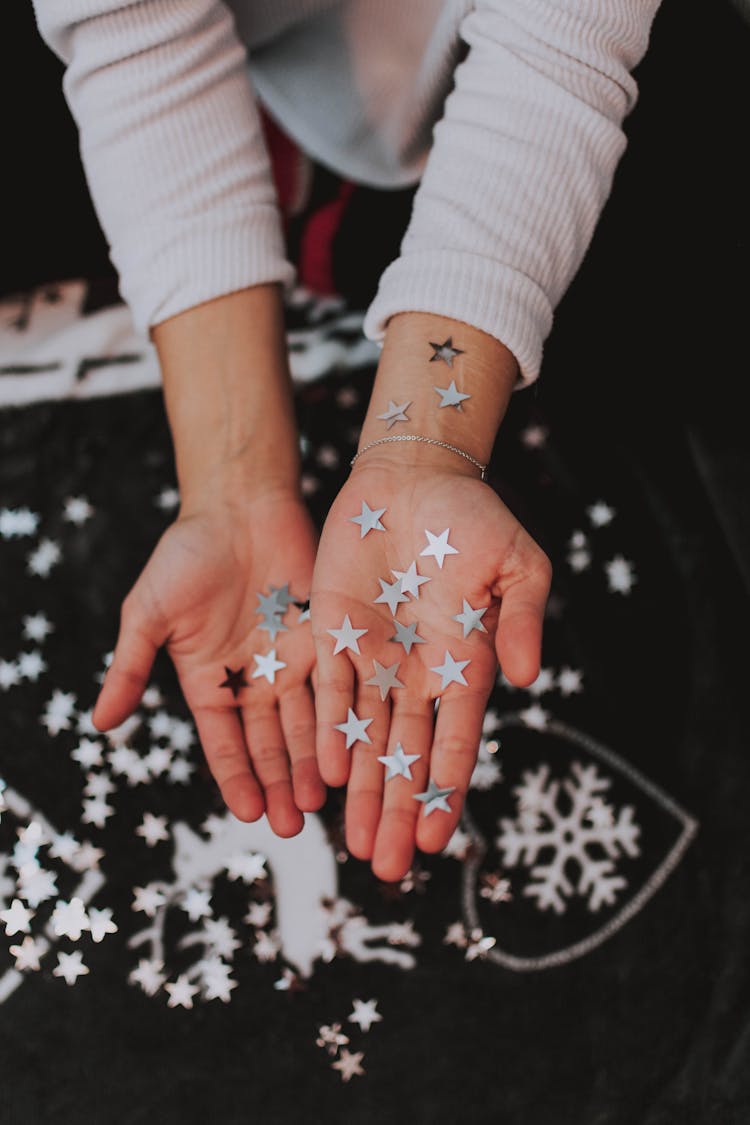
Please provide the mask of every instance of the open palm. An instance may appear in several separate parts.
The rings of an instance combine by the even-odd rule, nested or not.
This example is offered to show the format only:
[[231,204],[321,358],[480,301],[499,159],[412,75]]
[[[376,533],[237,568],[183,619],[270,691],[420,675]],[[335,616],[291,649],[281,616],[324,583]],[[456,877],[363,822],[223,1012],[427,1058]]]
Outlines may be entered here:
[[[123,604],[118,642],[93,714],[93,722],[103,731],[120,724],[140,702],[158,648],[165,645],[173,662],[211,770],[231,811],[242,820],[256,820],[266,809],[271,827],[281,836],[295,835],[303,826],[302,811],[320,808],[325,796],[314,753],[314,706],[308,681],[315,658],[309,622],[297,623],[310,590],[316,543],[315,532],[302,502],[286,493],[178,519],[163,535],[139,578]],[[276,596],[284,612],[264,617],[258,596],[286,588],[299,606],[288,604],[284,593]],[[274,620],[284,626],[277,633]]]
[[455,829],[476,760],[485,708],[499,661],[507,678],[521,687],[533,681],[539,670],[543,613],[550,585],[550,565],[546,556],[488,485],[461,472],[419,469],[404,473],[382,463],[355,468],[331,509],[323,531],[315,567],[311,605],[317,661],[317,752],[322,780],[331,785],[346,785],[346,839],[352,855],[371,860],[375,874],[386,880],[400,879],[412,863],[415,845],[425,852],[441,851]]

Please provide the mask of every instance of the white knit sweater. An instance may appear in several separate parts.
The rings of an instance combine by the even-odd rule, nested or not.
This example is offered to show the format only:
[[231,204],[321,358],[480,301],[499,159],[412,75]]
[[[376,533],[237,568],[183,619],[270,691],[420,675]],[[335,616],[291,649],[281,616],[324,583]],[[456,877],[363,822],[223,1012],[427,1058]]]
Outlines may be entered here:
[[140,331],[215,296],[263,282],[280,281],[288,292],[297,279],[294,265],[287,259],[281,219],[256,101],[260,99],[305,152],[347,178],[385,188],[418,183],[411,217],[397,257],[385,270],[364,319],[364,335],[381,343],[389,316],[403,310],[427,311],[465,321],[500,339],[516,357],[524,384],[537,378],[554,311],[583,260],[627,142],[621,124],[636,103],[637,87],[631,72],[647,50],[650,28],[660,0],[226,0],[33,0],[40,34],[67,65],[63,90],[80,131],[81,153],[93,201],[108,241],[123,295]]

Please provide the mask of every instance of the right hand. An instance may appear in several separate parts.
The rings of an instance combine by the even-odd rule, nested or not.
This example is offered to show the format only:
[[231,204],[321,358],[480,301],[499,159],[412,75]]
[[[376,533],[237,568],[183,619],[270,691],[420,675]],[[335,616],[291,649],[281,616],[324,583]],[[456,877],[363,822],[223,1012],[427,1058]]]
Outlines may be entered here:
[[[94,726],[103,731],[120,725],[140,703],[158,648],[165,645],[175,667],[187,703],[193,715],[207,762],[229,809],[242,821],[255,821],[266,810],[271,827],[279,836],[295,836],[304,825],[303,812],[320,809],[326,794],[315,757],[315,712],[309,681],[315,659],[310,623],[295,624],[302,610],[291,605],[283,619],[288,628],[274,638],[263,628],[257,595],[288,584],[291,597],[302,603],[309,598],[317,537],[304,503],[294,491],[276,491],[248,501],[216,499],[178,518],[163,535],[123,605],[118,640],[93,713]],[[257,666],[253,654],[267,654],[273,649],[286,666],[276,672],[273,685],[263,676],[252,678]],[[227,676],[225,669],[243,669],[247,685],[240,688],[236,699],[231,688],[220,686]]]

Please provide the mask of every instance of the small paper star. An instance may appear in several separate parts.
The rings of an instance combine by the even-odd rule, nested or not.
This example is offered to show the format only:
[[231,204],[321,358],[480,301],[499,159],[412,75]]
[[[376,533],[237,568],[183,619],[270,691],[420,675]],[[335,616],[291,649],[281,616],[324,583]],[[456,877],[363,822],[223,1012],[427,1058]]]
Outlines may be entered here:
[[459,553],[455,548],[448,543],[448,537],[450,533],[450,529],[445,529],[440,535],[436,535],[428,530],[424,530],[428,540],[428,546],[420,552],[420,557],[434,556],[441,570],[446,555]]
[[238,670],[233,670],[225,666],[226,679],[218,685],[221,688],[229,688],[236,699],[242,688],[248,686],[248,682],[245,678],[245,668],[241,666]]
[[419,599],[419,590],[420,586],[430,581],[429,577],[423,576],[418,573],[416,562],[413,561],[406,572],[394,570],[392,572],[395,578],[401,581],[401,590],[406,594],[412,595],[415,599]]
[[266,878],[265,858],[261,853],[250,852],[233,855],[226,860],[225,865],[229,879],[233,881],[240,879],[247,885]]
[[435,353],[430,358],[430,362],[441,360],[445,362],[451,369],[453,365],[453,359],[460,354],[465,354],[463,350],[452,347],[452,335],[442,344],[430,342],[430,346],[435,349]]
[[90,933],[93,941],[97,943],[101,942],[107,934],[112,934],[118,932],[118,928],[112,919],[112,911],[108,908],[96,909],[98,908],[90,908],[88,912]]
[[614,518],[615,512],[612,508],[603,501],[598,501],[594,504],[586,509],[590,521],[594,527],[602,527],[608,524]]
[[348,749],[357,741],[361,741],[371,745],[371,740],[366,732],[366,728],[373,722],[373,718],[358,719],[354,711],[348,707],[347,721],[343,723],[335,725],[335,729],[345,734],[346,738],[346,749]]
[[143,838],[149,847],[153,847],[157,843],[168,839],[167,822],[165,817],[156,816],[149,812],[145,812],[142,824],[135,830],[137,834]]
[[559,690],[563,696],[567,696],[571,694],[578,693],[582,690],[582,674],[580,670],[564,667],[559,671],[557,682]]
[[90,929],[89,919],[82,900],[77,897],[73,897],[70,902],[58,901],[52,915],[51,920],[54,931],[57,936],[65,936],[76,942],[80,939],[83,932]]
[[468,660],[460,661],[456,661],[452,656],[448,650],[446,650],[443,664],[429,669],[442,676],[441,690],[445,690],[448,685],[454,682],[461,685],[468,686],[466,680],[463,675],[463,669],[471,662]]
[[451,380],[448,388],[443,388],[435,386],[432,388],[442,397],[438,408],[444,408],[450,406],[454,407],[461,412],[462,408],[462,402],[470,398],[469,394],[458,391],[454,380]]
[[360,515],[354,517],[350,517],[350,522],[360,525],[360,538],[364,538],[370,531],[375,530],[385,531],[384,525],[380,522],[380,517],[386,512],[386,508],[376,510],[370,509],[366,502],[362,500],[362,511]]
[[15,959],[15,969],[20,970],[28,969],[35,971],[40,969],[40,958],[46,951],[46,944],[27,935],[21,944],[11,945],[8,950]]
[[5,931],[8,937],[20,932],[29,933],[30,929],[30,922],[33,917],[35,912],[26,908],[21,900],[16,898],[12,902],[10,907],[4,911],[0,911],[0,919],[5,925]]
[[47,577],[53,566],[59,562],[62,556],[59,546],[54,540],[42,539],[35,550],[28,556],[27,567],[29,573],[42,577]]
[[199,991],[198,987],[191,984],[188,977],[182,973],[174,983],[166,983],[164,986],[165,991],[169,994],[168,1007],[174,1007],[181,1006],[188,1009],[193,1008],[193,998]]
[[78,526],[82,525],[90,518],[93,513],[93,509],[90,503],[84,497],[70,497],[66,499],[64,509],[64,518],[68,521]]
[[257,928],[261,928],[267,925],[270,919],[272,907],[270,902],[258,903],[260,902],[252,902],[244,919],[244,922]]
[[487,634],[487,630],[481,621],[482,616],[487,612],[487,607],[477,609],[473,609],[464,597],[462,613],[455,615],[452,619],[463,626],[463,637],[467,639],[472,630],[476,630]]
[[180,904],[182,908],[188,915],[190,921],[196,922],[203,918],[211,917],[211,908],[210,903],[211,895],[208,890],[200,890],[194,887],[190,887],[185,893]]
[[633,570],[633,564],[620,555],[617,556],[605,564],[609,589],[612,592],[617,592],[623,594],[629,594],[636,580]]
[[132,970],[127,978],[129,982],[140,986],[147,995],[152,996],[160,989],[166,978],[163,973],[164,963],[158,960],[141,959],[136,969]]
[[252,674],[252,678],[257,678],[264,675],[270,684],[274,684],[275,680],[276,672],[288,666],[276,658],[276,651],[274,647],[267,655],[255,654],[254,658],[258,666]]
[[381,593],[374,599],[373,604],[383,603],[387,604],[392,615],[396,614],[398,605],[408,601],[407,596],[402,592],[400,579],[395,579],[393,583],[389,583],[380,577],[378,580],[381,587]]
[[399,663],[397,662],[386,668],[376,660],[373,661],[375,671],[374,676],[364,683],[369,686],[377,686],[380,692],[381,700],[385,700],[391,688],[406,687],[403,683],[397,679],[396,673],[399,667]]
[[423,802],[424,808],[425,816],[429,815],[437,809],[448,812],[452,811],[447,799],[456,787],[440,788],[433,779],[429,778],[428,788],[425,792],[413,795],[416,800]]
[[270,617],[283,613],[286,607],[283,601],[283,596],[280,590],[272,588],[271,595],[265,595],[261,592],[257,592],[257,596],[259,604],[255,612],[266,617]]
[[23,631],[25,638],[40,643],[44,641],[49,633],[53,632],[53,626],[42,612],[37,614],[23,617]]
[[395,404],[392,400],[389,400],[387,410],[382,414],[377,416],[378,419],[386,422],[388,431],[397,421],[409,421],[406,411],[411,404],[409,401],[399,405]]
[[348,1018],[351,1022],[357,1023],[361,1030],[365,1032],[369,1030],[373,1023],[382,1020],[382,1015],[376,1010],[377,1000],[373,999],[364,1002],[358,999],[353,1000],[354,1009]]
[[402,644],[407,655],[409,654],[413,645],[427,643],[424,639],[417,635],[416,631],[418,623],[414,622],[408,626],[403,625],[394,619],[393,623],[396,629],[396,634],[388,639],[392,642]]
[[361,1075],[365,1073],[360,1064],[364,1056],[363,1052],[350,1053],[348,1049],[344,1047],[341,1051],[338,1059],[331,1064],[332,1068],[340,1071],[342,1076],[342,1080],[348,1082],[353,1075]]
[[134,887],[134,901],[131,908],[135,911],[143,911],[148,917],[155,917],[157,911],[166,901],[165,895],[153,884],[149,884],[144,888]]
[[78,977],[89,973],[88,967],[83,963],[82,954],[78,949],[70,954],[63,952],[58,953],[58,964],[53,970],[53,975],[64,978],[68,985],[72,985],[76,983]]
[[316,1040],[316,1045],[326,1048],[331,1054],[335,1054],[339,1046],[349,1043],[349,1038],[341,1032],[341,1027],[340,1023],[335,1023],[331,1025],[321,1025],[319,1028],[319,1036]]
[[336,642],[333,655],[335,655],[345,649],[349,649],[358,655],[361,655],[358,640],[359,637],[364,635],[369,631],[366,629],[354,629],[348,614],[346,614],[343,621],[342,627],[338,629],[327,629],[326,631],[335,638]]
[[400,742],[398,742],[392,755],[379,756],[378,761],[382,762],[387,767],[386,782],[398,776],[401,776],[409,780],[413,780],[410,768],[411,764],[420,758],[420,755],[407,755],[404,750]]

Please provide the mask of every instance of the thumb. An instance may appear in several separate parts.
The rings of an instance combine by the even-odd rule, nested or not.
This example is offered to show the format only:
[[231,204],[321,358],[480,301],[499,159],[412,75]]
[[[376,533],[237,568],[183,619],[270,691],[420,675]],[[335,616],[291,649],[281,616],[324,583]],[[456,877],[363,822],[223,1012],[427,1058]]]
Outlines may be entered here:
[[532,566],[509,582],[506,575],[504,589],[501,582],[501,604],[495,641],[498,660],[502,671],[508,681],[518,687],[525,687],[534,682],[540,672],[544,613],[551,583],[551,565],[545,554],[533,544],[538,556]]
[[101,731],[109,730],[120,725],[134,710],[140,701],[147,684],[157,651],[166,639],[166,634],[157,637],[153,624],[139,607],[126,599],[121,612],[120,627],[115,650],[92,714],[92,723]]

